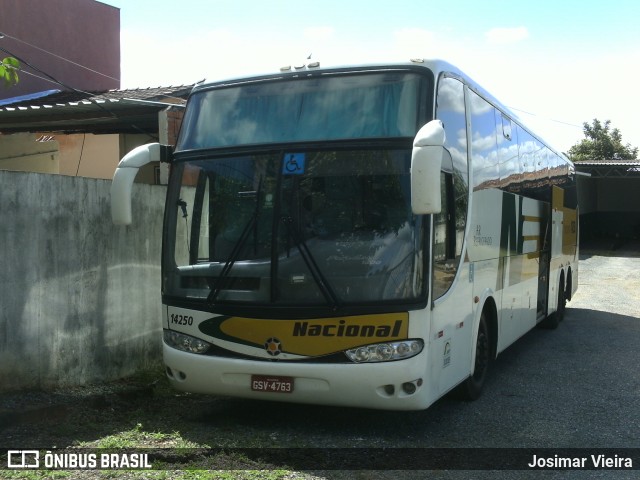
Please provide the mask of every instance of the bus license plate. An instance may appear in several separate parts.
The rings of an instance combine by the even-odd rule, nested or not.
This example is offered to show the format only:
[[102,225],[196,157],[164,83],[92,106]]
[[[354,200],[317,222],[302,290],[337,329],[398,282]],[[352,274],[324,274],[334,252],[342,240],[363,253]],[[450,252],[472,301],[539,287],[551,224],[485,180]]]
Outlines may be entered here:
[[294,388],[294,381],[293,377],[256,375],[252,375],[251,380],[251,388],[253,391],[283,393],[292,393]]

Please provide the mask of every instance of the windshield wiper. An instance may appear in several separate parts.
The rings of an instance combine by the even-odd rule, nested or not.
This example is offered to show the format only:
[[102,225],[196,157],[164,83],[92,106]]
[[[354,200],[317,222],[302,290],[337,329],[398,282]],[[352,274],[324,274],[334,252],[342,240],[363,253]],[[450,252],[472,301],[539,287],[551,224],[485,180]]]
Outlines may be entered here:
[[234,264],[237,260],[252,230],[255,230],[259,214],[260,199],[262,184],[262,177],[261,177],[256,194],[256,203],[254,211],[244,228],[237,242],[235,243],[231,253],[224,265],[207,300],[208,304],[214,304],[213,303],[223,288],[225,281],[228,277]]
[[327,302],[336,310],[340,305],[340,301],[329,283],[317,264],[305,241],[300,235],[298,226],[295,221],[291,216],[283,216],[281,219],[287,228],[289,234],[293,240],[303,260],[309,269],[311,274]]
[[241,251],[247,240],[252,229],[255,226],[258,216],[256,211],[252,216],[242,232],[241,236],[235,244],[231,253],[217,279],[214,287],[207,299],[208,303],[213,303],[223,287],[225,280],[227,279],[234,264],[237,260]]

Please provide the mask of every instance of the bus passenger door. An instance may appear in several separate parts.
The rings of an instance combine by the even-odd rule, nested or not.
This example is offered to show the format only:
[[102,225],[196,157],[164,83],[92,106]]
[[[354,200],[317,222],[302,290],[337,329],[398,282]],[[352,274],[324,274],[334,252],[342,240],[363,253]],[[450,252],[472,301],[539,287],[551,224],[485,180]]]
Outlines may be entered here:
[[470,281],[469,264],[464,249],[470,193],[469,178],[468,140],[465,94],[465,87],[459,79],[443,74],[439,80],[438,85],[436,117],[443,122],[445,133],[444,146],[448,153],[442,161],[441,184],[441,213],[433,215],[433,233],[432,260],[433,264],[431,334],[430,342],[432,378],[439,394],[446,392],[469,376],[473,349],[472,292],[473,285]]
[[432,293],[433,297],[432,322],[430,345],[431,356],[430,360],[436,396],[443,394],[465,379],[469,374],[468,368],[471,363],[471,353],[470,348],[472,323],[470,298],[472,294],[472,284],[469,280],[469,263],[463,260],[462,246],[464,237],[464,223],[466,219],[466,204],[461,208],[460,196],[465,192],[456,193],[454,174],[443,171],[441,175],[441,196],[442,212],[433,216],[433,280]]
[[538,323],[548,315],[548,298],[550,271],[551,249],[551,226],[549,210],[549,206],[545,203],[542,209],[540,227],[540,243],[538,280],[537,309],[536,315]]

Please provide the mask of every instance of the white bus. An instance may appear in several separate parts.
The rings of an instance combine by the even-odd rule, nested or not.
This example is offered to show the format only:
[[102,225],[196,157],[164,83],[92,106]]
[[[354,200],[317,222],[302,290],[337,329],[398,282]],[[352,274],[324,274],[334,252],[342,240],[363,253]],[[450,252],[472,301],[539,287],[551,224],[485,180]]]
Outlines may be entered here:
[[[178,389],[191,392],[292,402],[403,410],[423,409],[454,388],[469,400],[479,397],[492,359],[537,324],[555,328],[577,286],[578,265],[576,176],[572,162],[548,145],[458,69],[443,61],[418,59],[400,63],[326,68],[315,63],[266,75],[197,85],[189,97],[177,145],[170,151],[170,172],[163,232],[162,275],[164,358],[168,379]],[[112,208],[115,223],[131,222],[130,189],[137,168],[159,158],[160,146],[152,143],[124,156],[113,179]]]

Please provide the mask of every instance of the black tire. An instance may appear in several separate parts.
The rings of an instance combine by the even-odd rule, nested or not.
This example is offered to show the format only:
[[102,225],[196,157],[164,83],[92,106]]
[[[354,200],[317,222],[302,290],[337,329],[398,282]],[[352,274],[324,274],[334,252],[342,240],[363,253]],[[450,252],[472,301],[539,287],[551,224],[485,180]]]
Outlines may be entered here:
[[566,302],[571,301],[572,295],[572,281],[571,272],[569,272],[566,285],[565,288],[565,300]]
[[469,377],[458,387],[457,392],[461,399],[471,401],[478,399],[482,393],[489,369],[491,361],[491,342],[484,310],[481,315],[478,330],[478,335],[476,343],[475,361],[474,370],[471,376]]
[[567,301],[566,292],[563,285],[559,286],[558,300],[557,309],[555,313],[559,323],[563,321],[565,316],[566,306]]
[[546,329],[556,329],[564,318],[566,306],[566,296],[563,283],[563,279],[561,278],[558,288],[558,295],[557,310],[540,323],[540,327]]

